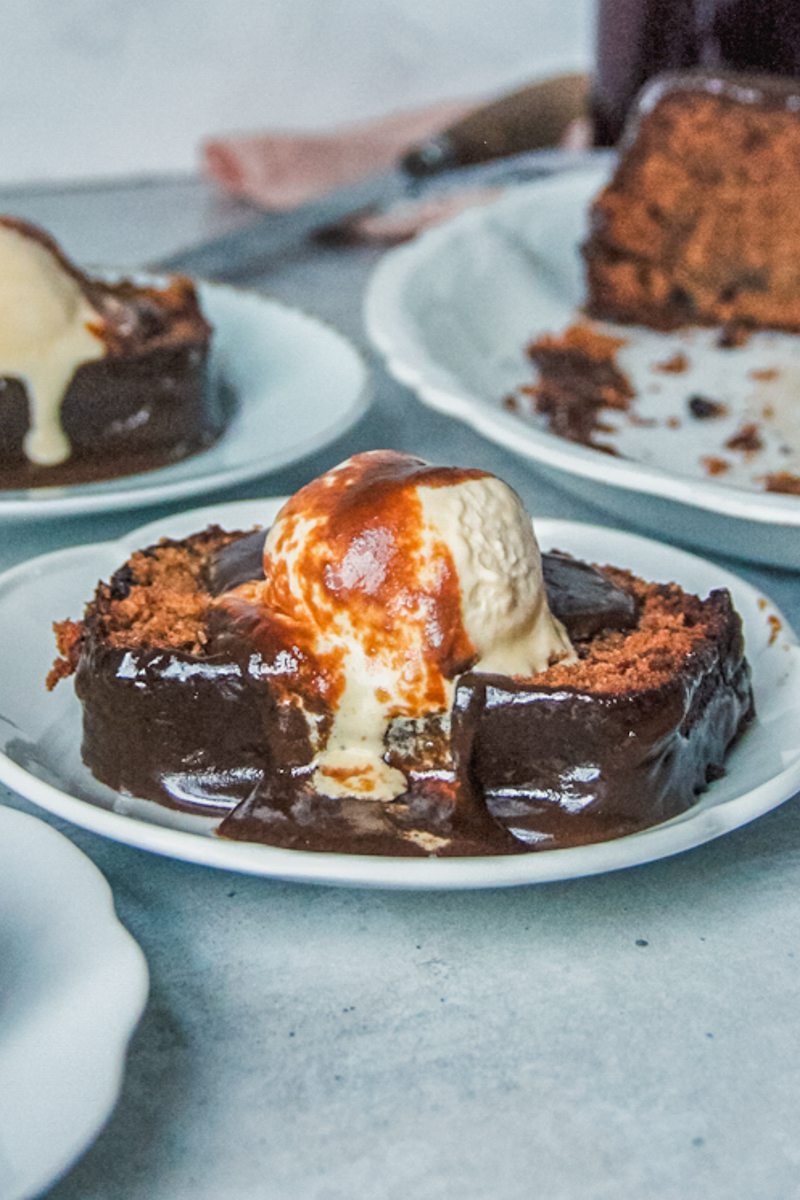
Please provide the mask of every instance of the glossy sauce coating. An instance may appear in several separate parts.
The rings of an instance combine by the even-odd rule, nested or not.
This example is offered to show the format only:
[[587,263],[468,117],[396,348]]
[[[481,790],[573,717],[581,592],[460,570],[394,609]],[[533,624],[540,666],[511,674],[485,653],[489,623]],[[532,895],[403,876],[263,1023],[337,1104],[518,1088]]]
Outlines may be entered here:
[[367,658],[383,663],[396,682],[391,691],[376,686],[376,700],[389,706],[389,717],[443,711],[450,703],[445,682],[468,668],[477,656],[463,625],[458,577],[447,545],[427,537],[417,487],[450,486],[486,475],[485,471],[439,468],[401,454],[385,451],[360,455],[302,488],[282,509],[264,546],[264,584],[246,584],[221,602],[244,620],[247,605],[259,610],[250,614],[252,636],[261,653],[274,660],[279,649],[293,656],[305,684],[335,707],[344,689],[344,645],[357,640]]

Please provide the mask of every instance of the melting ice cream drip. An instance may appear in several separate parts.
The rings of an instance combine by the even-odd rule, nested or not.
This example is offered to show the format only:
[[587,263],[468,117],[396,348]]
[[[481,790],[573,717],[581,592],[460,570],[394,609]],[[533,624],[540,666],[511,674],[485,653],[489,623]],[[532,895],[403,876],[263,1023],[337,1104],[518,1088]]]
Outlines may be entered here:
[[530,522],[516,494],[499,479],[482,472],[432,467],[418,459],[386,450],[355,456],[299,491],[279,514],[265,542],[265,579],[260,602],[290,621],[332,679],[333,721],[315,760],[314,786],[321,795],[392,800],[408,789],[405,775],[385,761],[387,730],[397,718],[416,719],[450,712],[457,676],[468,669],[529,676],[574,653],[565,631],[548,609],[538,548]]
[[61,421],[61,402],[75,372],[81,364],[104,356],[107,349],[98,331],[103,320],[87,298],[78,281],[47,239],[22,224],[0,220],[0,376],[18,379],[25,384],[29,407],[29,428],[24,441],[24,452],[31,461],[40,465],[55,465],[68,459],[71,449]]

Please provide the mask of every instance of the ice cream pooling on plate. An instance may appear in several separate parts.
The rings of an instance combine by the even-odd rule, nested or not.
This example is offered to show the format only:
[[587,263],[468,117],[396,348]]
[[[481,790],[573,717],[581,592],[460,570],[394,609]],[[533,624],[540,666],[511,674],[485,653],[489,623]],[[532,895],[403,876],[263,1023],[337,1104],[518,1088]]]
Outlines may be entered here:
[[574,654],[567,633],[548,609],[539,551],[530,521],[515,493],[505,483],[481,470],[434,467],[417,458],[386,450],[356,455],[304,487],[284,505],[266,539],[264,552],[265,582],[246,584],[221,602],[235,603],[237,597],[261,608],[275,635],[298,656],[298,668],[333,712],[333,718],[318,740],[313,787],[329,797],[353,795],[389,801],[407,790],[404,774],[384,761],[385,737],[390,723],[397,718],[413,719],[450,712],[456,677],[468,669],[519,675],[530,675]]

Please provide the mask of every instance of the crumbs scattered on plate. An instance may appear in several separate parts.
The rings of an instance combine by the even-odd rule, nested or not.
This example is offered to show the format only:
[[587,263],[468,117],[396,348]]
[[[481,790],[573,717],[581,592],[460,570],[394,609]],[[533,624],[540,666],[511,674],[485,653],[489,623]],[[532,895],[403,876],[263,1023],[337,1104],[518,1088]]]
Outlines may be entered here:
[[541,334],[528,345],[527,354],[538,372],[536,381],[502,402],[506,408],[529,420],[531,416],[560,437],[612,454],[685,475],[721,477],[731,486],[800,496],[800,409],[795,398],[800,392],[800,338],[787,334],[737,329],[694,328],[666,333],[641,327],[593,321],[580,314],[561,334]]

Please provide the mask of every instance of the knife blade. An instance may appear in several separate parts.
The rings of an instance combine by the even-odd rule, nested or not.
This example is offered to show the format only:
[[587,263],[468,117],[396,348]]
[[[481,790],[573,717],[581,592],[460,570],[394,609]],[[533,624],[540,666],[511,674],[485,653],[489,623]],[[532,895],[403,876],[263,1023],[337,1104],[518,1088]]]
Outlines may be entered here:
[[294,249],[313,233],[358,211],[387,203],[401,196],[409,177],[398,167],[367,177],[289,210],[281,211],[258,211],[258,215],[245,226],[177,251],[149,264],[149,270],[188,273],[212,279],[237,279],[259,274],[275,259],[287,251]]
[[514,155],[487,163],[458,167],[431,177],[413,177],[400,166],[370,176],[287,211],[261,212],[244,227],[193,245],[150,263],[148,269],[159,272],[180,272],[211,279],[241,280],[261,274],[283,254],[297,249],[304,239],[366,209],[387,206],[393,202],[468,188],[504,186],[578,168],[608,159],[612,152],[570,152],[549,149]]

